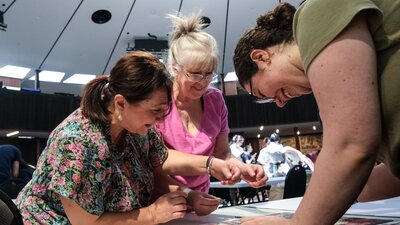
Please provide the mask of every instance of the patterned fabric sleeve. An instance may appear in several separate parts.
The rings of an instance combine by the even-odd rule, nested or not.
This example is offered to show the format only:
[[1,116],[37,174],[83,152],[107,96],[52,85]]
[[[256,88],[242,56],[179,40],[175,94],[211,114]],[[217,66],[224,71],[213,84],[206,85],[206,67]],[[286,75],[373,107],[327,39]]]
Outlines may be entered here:
[[51,174],[52,178],[48,189],[75,202],[88,212],[100,216],[104,211],[104,199],[106,184],[109,178],[111,172],[108,164],[108,148],[105,140],[100,138],[95,134],[91,135],[84,135],[73,137],[58,137],[58,140],[53,141],[53,149],[49,151],[48,162],[54,169]]
[[151,164],[153,168],[154,168],[158,167],[164,163],[168,156],[168,152],[166,146],[165,146],[161,135],[154,129],[150,129],[148,133],[149,141],[149,155]]

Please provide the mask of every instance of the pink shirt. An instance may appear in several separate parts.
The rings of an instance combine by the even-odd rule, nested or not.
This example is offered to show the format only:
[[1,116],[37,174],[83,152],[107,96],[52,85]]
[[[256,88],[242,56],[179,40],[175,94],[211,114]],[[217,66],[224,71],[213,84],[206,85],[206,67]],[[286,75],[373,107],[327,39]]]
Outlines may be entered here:
[[[217,136],[220,134],[225,134],[229,133],[228,120],[228,111],[223,97],[221,91],[210,86],[207,91],[203,95],[204,104],[203,107],[203,115],[198,132],[194,136],[187,131],[182,122],[174,101],[170,113],[163,122],[156,124],[156,127],[162,135],[166,146],[171,149],[193,154],[209,156],[213,154],[216,143]],[[198,176],[174,176],[175,179],[181,183],[197,191],[208,192],[210,179],[208,175],[202,175]]]

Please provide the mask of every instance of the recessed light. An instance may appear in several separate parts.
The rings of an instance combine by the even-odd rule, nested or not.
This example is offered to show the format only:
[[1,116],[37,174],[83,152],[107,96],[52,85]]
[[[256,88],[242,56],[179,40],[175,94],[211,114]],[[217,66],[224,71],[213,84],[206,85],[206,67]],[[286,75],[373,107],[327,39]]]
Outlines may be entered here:
[[31,69],[30,68],[15,66],[11,65],[7,65],[1,68],[0,69],[0,76],[5,77],[15,78],[18,79],[22,79],[29,73]]
[[85,74],[75,74],[63,81],[63,83],[76,84],[85,84],[92,80],[96,77],[95,75]]
[[[39,73],[39,81],[49,82],[53,82],[58,83],[61,81],[65,74],[66,73],[61,72],[51,71],[44,70]],[[36,78],[36,76],[32,76],[29,80],[35,80]]]

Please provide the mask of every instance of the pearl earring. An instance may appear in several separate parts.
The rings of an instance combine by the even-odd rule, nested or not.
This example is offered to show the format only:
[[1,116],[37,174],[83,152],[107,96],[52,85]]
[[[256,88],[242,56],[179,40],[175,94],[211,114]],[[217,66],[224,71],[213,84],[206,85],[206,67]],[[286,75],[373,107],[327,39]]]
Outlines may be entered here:
[[122,121],[122,117],[120,113],[117,117],[118,120],[121,121]]

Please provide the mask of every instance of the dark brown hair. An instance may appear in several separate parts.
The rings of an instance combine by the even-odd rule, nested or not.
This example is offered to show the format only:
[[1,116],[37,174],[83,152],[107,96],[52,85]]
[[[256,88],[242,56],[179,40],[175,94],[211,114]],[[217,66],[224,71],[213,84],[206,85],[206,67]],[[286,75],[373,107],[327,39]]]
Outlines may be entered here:
[[88,83],[85,87],[80,105],[83,115],[87,117],[92,121],[109,123],[109,118],[110,112],[108,108],[112,102],[115,95],[120,94],[125,97],[129,103],[134,104],[144,100],[150,98],[153,91],[159,89],[164,88],[167,94],[169,107],[171,105],[171,100],[172,82],[164,64],[154,55],[148,52],[140,51],[135,51],[120,58],[111,71],[109,76],[104,75],[100,76]]
[[257,18],[257,25],[246,32],[241,38],[237,44],[235,50],[233,60],[236,74],[241,85],[244,86],[258,70],[256,63],[249,57],[253,49],[265,49],[274,45],[290,43],[294,40],[293,35],[292,26],[294,14],[296,10],[293,6],[288,3],[281,3],[272,11],[270,11],[263,15]]

